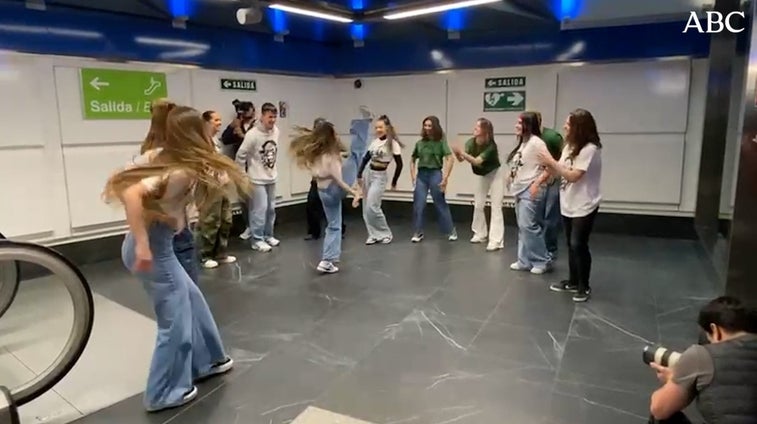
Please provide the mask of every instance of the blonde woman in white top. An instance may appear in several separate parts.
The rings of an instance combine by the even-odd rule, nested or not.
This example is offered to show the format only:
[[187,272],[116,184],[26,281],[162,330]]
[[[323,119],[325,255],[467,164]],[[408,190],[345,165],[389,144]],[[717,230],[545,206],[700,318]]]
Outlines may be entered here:
[[[393,159],[396,165],[390,188],[394,191],[403,167],[401,153],[402,144],[398,139],[390,120],[386,115],[382,115],[376,122],[375,127],[376,138],[370,144],[357,173],[358,185],[362,187],[365,199],[363,205],[363,216],[368,234],[366,244],[371,245],[377,243],[389,244],[392,240],[393,236],[381,207],[382,200],[388,181],[387,168]],[[363,180],[363,173],[368,164],[367,176]]]
[[335,264],[340,262],[342,234],[342,202],[346,193],[350,193],[357,198],[359,193],[343,181],[342,174],[342,152],[346,150],[345,146],[341,143],[332,124],[322,119],[315,120],[314,129],[299,128],[290,146],[290,151],[299,167],[308,168],[315,179],[327,222],[323,244],[321,260],[317,268],[322,273],[334,273],[340,271]]
[[176,106],[168,114],[165,140],[161,140],[160,150],[151,155],[140,165],[121,170],[110,177],[104,191],[105,201],[119,201],[124,205],[129,230],[122,247],[122,259],[127,268],[141,280],[153,303],[158,333],[144,396],[145,406],[150,412],[183,405],[197,397],[196,380],[223,373],[231,369],[233,362],[225,351],[216,325],[204,297],[180,262],[174,250],[174,235],[186,228],[185,206],[194,201],[200,208],[213,199],[213,193],[225,190],[230,183],[240,189],[241,195],[251,191],[249,180],[230,159],[216,152],[206,131],[206,125],[198,111],[188,107]]

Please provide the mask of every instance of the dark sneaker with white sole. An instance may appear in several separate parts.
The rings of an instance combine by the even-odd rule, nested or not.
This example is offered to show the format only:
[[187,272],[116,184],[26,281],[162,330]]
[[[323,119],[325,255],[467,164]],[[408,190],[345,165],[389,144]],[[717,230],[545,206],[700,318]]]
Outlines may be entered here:
[[549,287],[550,290],[556,292],[565,292],[578,293],[578,285],[571,285],[568,280],[564,280],[560,282],[552,284]]
[[589,300],[591,292],[591,289],[586,289],[588,290],[578,292],[574,294],[573,298],[572,298],[574,302],[585,302]]

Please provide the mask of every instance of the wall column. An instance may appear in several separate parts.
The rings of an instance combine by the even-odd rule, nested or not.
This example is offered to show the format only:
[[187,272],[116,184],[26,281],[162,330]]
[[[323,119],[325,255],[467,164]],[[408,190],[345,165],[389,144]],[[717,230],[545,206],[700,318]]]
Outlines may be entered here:
[[726,286],[725,290],[727,294],[736,296],[747,302],[757,306],[757,236],[757,33],[752,26],[757,15],[757,2],[751,1],[746,13],[749,36],[749,41],[744,99],[744,117],[741,138],[739,142],[740,158],[739,156],[735,201],[729,241]]

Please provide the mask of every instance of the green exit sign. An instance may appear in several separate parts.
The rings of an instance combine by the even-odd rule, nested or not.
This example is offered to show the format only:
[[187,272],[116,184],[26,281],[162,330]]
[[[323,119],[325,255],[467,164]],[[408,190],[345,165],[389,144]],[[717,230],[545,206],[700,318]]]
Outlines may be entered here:
[[508,77],[486,78],[485,81],[485,89],[500,88],[525,87],[526,83],[526,77],[522,76],[516,76],[514,77]]
[[223,90],[233,90],[252,91],[256,91],[256,80],[231,79],[227,79],[223,78],[220,81],[220,88]]
[[80,79],[82,94],[84,119],[91,120],[118,120],[149,119],[151,115],[151,105],[154,100],[168,96],[166,77],[164,73],[109,69],[84,68],[80,69]]

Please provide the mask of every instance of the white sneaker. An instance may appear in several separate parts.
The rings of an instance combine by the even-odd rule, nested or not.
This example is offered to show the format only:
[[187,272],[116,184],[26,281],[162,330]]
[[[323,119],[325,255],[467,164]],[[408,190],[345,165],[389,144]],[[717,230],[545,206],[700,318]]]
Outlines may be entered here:
[[207,269],[211,269],[215,268],[219,266],[219,263],[216,261],[212,259],[207,259],[209,260],[205,260],[202,264],[203,268]]
[[256,241],[256,242],[252,244],[252,249],[255,250],[262,252],[268,252],[272,250],[271,246],[265,242],[263,241]]
[[233,263],[237,261],[237,259],[235,256],[229,255],[224,258],[220,259],[218,259],[218,262],[222,264],[229,264]]
[[386,237],[380,241],[383,244],[388,244],[392,242],[393,238],[393,236],[388,236],[390,237]]
[[335,266],[332,262],[326,261],[320,261],[319,265],[317,266],[317,270],[323,273],[335,273],[339,271],[339,268]]
[[527,268],[529,267],[523,266],[518,262],[516,261],[510,265],[510,269],[516,271],[528,271],[531,269]]
[[503,242],[498,244],[489,244],[486,249],[488,251],[494,251],[499,250],[504,248]]
[[457,233],[455,229],[454,228],[452,232],[448,237],[448,241],[455,241],[459,238],[458,237]]
[[247,227],[245,231],[241,234],[239,236],[240,239],[245,240],[249,240],[251,237],[252,236],[251,231],[249,227]]
[[279,245],[280,244],[280,240],[279,240],[274,237],[269,237],[265,240],[266,242],[266,243],[273,247],[275,247]]
[[367,245],[371,245],[375,244],[380,240],[370,237],[366,240],[365,244]]
[[413,243],[417,243],[421,242],[424,236],[423,234],[416,234],[411,238],[411,242]]
[[471,238],[470,243],[482,243],[486,241],[487,241],[487,237],[483,237],[475,236],[475,235]]

